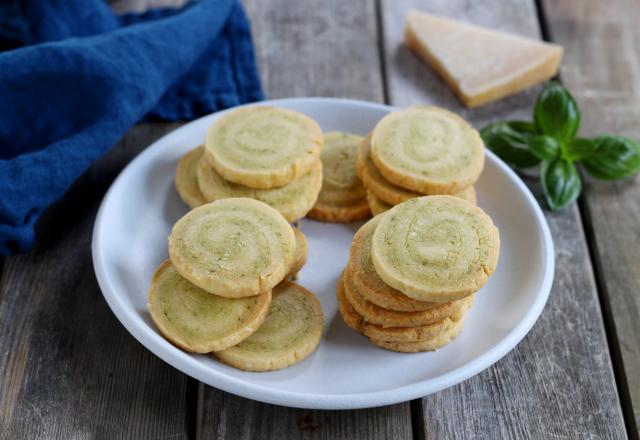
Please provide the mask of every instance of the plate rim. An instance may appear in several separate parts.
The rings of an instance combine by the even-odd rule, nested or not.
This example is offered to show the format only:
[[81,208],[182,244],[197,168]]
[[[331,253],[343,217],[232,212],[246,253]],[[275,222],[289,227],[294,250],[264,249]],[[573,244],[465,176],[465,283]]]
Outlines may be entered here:
[[[550,229],[539,204],[527,186],[515,172],[492,152],[486,148],[486,154],[510,179],[522,192],[535,215],[535,219],[540,226],[543,238],[543,278],[535,300],[525,315],[507,335],[490,349],[466,363],[435,378],[393,388],[363,393],[335,394],[323,394],[281,390],[245,381],[208,368],[197,361],[197,357],[174,347],[156,332],[136,322],[139,318],[133,309],[126,307],[109,281],[104,260],[100,250],[102,246],[99,232],[104,222],[106,206],[121,179],[133,168],[143,161],[158,143],[197,122],[217,114],[223,114],[235,108],[266,105],[285,105],[298,102],[343,104],[373,108],[389,112],[399,108],[383,104],[353,99],[324,97],[296,97],[260,101],[230,108],[203,116],[167,133],[149,145],[125,166],[111,184],[102,200],[94,222],[91,249],[94,271],[102,294],[114,315],[132,336],[147,349],[164,361],[185,374],[216,388],[250,399],[272,404],[309,409],[352,409],[369,408],[393,404],[419,398],[453,386],[483,371],[498,361],[514,348],[529,332],[542,312],[550,294],[555,270],[555,251]],[[175,350],[167,350],[167,343]]]

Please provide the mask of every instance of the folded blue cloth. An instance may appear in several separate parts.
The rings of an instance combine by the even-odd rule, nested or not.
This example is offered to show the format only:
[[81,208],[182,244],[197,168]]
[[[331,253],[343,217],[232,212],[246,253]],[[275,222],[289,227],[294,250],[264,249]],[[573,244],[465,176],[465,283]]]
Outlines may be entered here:
[[35,244],[34,226],[44,209],[62,196],[77,177],[119,140],[131,126],[142,119],[189,119],[224,108],[263,98],[255,63],[249,26],[241,5],[235,0],[200,0],[180,10],[160,10],[138,15],[115,16],[102,0],[14,0],[0,4],[0,49],[8,50],[0,54],[0,255],[29,251]]

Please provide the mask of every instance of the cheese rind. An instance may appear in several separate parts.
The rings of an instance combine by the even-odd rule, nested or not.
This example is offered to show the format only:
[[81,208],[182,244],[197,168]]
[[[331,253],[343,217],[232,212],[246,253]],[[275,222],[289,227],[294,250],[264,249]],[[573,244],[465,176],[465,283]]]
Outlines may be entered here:
[[415,52],[443,78],[467,107],[476,107],[516,93],[552,77],[557,73],[563,50],[561,46],[523,37],[417,11],[411,11],[407,14],[405,29],[405,44]]

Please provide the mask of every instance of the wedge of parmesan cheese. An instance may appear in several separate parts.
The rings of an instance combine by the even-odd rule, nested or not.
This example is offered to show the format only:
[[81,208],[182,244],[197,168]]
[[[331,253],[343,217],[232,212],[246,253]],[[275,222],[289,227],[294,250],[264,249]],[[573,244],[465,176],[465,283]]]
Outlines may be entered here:
[[467,107],[476,107],[518,92],[526,88],[550,78],[556,74],[563,52],[561,46],[477,26],[416,11],[410,11],[406,16],[405,37],[406,45],[415,52],[445,80]]

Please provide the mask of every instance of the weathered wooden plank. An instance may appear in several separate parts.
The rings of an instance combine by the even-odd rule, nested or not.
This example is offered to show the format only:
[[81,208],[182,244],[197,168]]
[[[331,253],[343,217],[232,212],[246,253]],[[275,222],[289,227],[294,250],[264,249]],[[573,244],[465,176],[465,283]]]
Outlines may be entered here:
[[98,205],[109,184],[125,164],[139,151],[177,124],[147,124],[133,129],[112,151],[94,165],[59,203],[50,208],[40,223],[38,249],[28,254],[6,258],[0,284],[0,439],[40,438],[185,438],[195,424],[190,415],[195,413],[195,392],[190,390],[187,378],[154,356],[128,334],[109,309],[100,292],[93,271],[91,253],[91,232]]
[[242,0],[251,22],[257,61],[264,89],[269,98],[301,96],[322,96],[345,97],[379,102],[383,100],[383,87],[377,43],[378,39],[374,0],[357,0],[346,2],[340,0],[293,2],[282,0]]
[[[582,110],[582,134],[587,136],[605,132],[621,134],[640,139],[640,33],[636,20],[640,13],[640,3],[630,0],[604,3],[593,0],[569,0],[561,2],[543,1],[550,36],[565,47],[565,56],[561,72],[564,83],[570,88]],[[619,356],[620,368],[616,370],[623,399],[627,396],[629,405],[626,417],[629,431],[637,431],[640,422],[640,308],[640,229],[637,222],[640,217],[640,186],[637,179],[620,182],[605,182],[588,180],[583,197],[583,213],[587,223],[587,235],[591,242],[605,314],[609,322],[610,341],[618,349],[613,354]]]
[[[269,97],[308,96],[343,96],[382,102],[383,94],[377,43],[375,1],[362,0],[345,2],[341,0],[293,2],[282,0],[245,0],[244,4],[251,19],[257,59],[265,90]],[[408,403],[370,410],[350,411],[310,411],[267,405],[238,397],[203,385],[201,391],[201,403],[198,427],[198,438],[225,439],[285,439],[308,438],[319,439],[340,438],[361,439],[411,438],[410,408]]]
[[199,425],[199,438],[244,440],[255,439],[276,439],[280,440],[297,439],[400,439],[412,437],[407,404],[395,405],[365,410],[341,411],[302,410],[266,404],[237,397],[227,393],[215,392],[216,400],[212,399],[212,393],[203,386],[203,403]]
[[[572,206],[562,212],[547,215],[556,247],[556,275],[549,302],[536,326],[517,348],[491,368],[458,386],[424,398],[422,402],[426,438],[623,438],[625,431],[589,256],[577,207]],[[410,8],[416,8],[530,36],[539,36],[535,5],[530,0],[498,1],[433,0],[427,3],[414,0],[382,0],[382,11],[388,91],[392,104],[403,106],[419,103],[434,103],[461,113],[478,127],[492,120],[519,117],[528,117],[539,89],[534,89],[485,107],[473,110],[465,110],[442,82],[401,44],[404,13]],[[535,194],[540,195],[538,185],[528,181]]]

